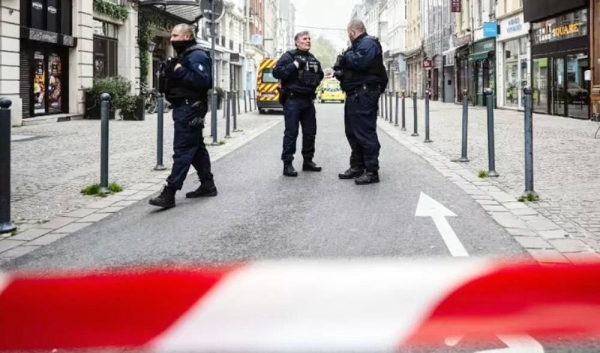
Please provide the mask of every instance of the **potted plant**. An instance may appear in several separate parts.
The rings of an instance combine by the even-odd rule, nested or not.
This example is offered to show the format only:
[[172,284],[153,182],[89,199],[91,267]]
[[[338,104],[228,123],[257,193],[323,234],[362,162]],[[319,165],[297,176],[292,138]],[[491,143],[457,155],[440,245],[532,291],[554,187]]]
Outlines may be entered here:
[[101,119],[101,96],[103,93],[107,93],[111,96],[109,112],[109,119],[114,119],[116,109],[119,108],[120,101],[129,94],[131,87],[130,81],[121,76],[116,76],[112,77],[106,77],[95,79],[92,87],[84,90],[85,100],[85,107],[84,118],[89,119]]
[[120,115],[123,120],[136,120],[138,121],[145,120],[145,100],[143,95],[129,95],[120,99],[117,107]]

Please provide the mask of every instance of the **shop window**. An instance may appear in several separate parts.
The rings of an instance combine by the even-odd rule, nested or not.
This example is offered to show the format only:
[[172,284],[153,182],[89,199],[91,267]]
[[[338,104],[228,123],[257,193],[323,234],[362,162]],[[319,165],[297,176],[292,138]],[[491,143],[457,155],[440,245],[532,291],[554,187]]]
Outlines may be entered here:
[[117,37],[118,27],[111,23],[95,20],[94,25],[94,78],[116,76],[118,71],[117,68],[117,55],[118,43],[116,39]]
[[36,50],[33,54],[33,73],[32,77],[33,81],[33,94],[32,98],[33,104],[33,115],[40,115],[63,112],[63,84],[66,84],[65,75],[63,71],[63,63],[62,56],[58,52],[50,50]]
[[38,29],[51,32],[71,35],[72,31],[71,27],[72,21],[72,0],[32,0],[34,1],[21,0],[21,7],[22,11],[21,22],[22,26]]

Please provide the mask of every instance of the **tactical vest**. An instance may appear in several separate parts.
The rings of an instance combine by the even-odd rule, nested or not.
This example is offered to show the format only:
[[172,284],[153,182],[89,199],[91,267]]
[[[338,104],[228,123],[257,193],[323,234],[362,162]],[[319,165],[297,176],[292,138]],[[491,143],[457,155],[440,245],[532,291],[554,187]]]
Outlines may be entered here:
[[306,64],[302,67],[298,67],[298,76],[299,82],[307,86],[316,88],[319,83],[318,76],[319,64],[315,57],[309,54],[305,55],[300,51],[296,49],[287,52],[295,59],[300,56],[302,57],[306,57]]
[[358,72],[346,67],[344,69],[344,81],[349,81],[365,83],[379,83],[383,91],[387,87],[388,81],[387,73],[383,61],[383,50],[378,38],[371,36],[365,36],[362,40],[369,38],[375,40],[381,52],[367,64],[367,70],[364,72]]
[[[211,82],[208,88],[198,90],[197,88],[187,87],[183,82],[179,82],[179,80],[169,79],[165,79],[164,87],[165,93],[165,98],[170,102],[186,99],[193,101],[201,100],[206,102],[208,98],[208,91],[213,87],[212,76],[211,77]],[[211,69],[212,67],[212,59],[207,51],[199,45],[197,44],[187,48],[184,52],[177,57],[177,62],[182,62],[184,58],[192,52],[198,50],[204,51],[207,55],[210,61]]]

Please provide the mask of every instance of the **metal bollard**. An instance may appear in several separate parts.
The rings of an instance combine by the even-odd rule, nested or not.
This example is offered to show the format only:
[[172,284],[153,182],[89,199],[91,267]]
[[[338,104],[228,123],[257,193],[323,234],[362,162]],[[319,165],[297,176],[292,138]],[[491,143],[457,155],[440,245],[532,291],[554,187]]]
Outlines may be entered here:
[[236,113],[237,114],[241,114],[241,106],[239,102],[239,98],[240,98],[237,90],[235,91],[234,92],[235,102],[235,106],[237,110]]
[[397,91],[395,94],[395,125],[393,126],[399,126],[398,120],[399,118],[399,96]]
[[426,89],[425,94],[425,138],[424,143],[429,143],[434,142],[430,140],[430,134],[429,113],[429,97],[430,91]]
[[251,112],[253,111],[252,104],[252,97],[251,90],[248,90],[248,95],[249,111]]
[[101,163],[100,184],[100,188],[99,192],[107,194],[110,192],[108,188],[108,183],[109,141],[109,116],[110,102],[111,96],[107,93],[103,93],[101,96]]
[[232,93],[233,111],[233,131],[237,133],[237,116],[239,112],[240,104],[239,106],[238,93],[237,91],[233,91]]
[[525,110],[524,114],[525,134],[525,197],[529,194],[537,195],[534,190],[534,181],[533,158],[533,122],[532,111],[533,107],[532,96],[533,92],[532,88],[529,87],[524,89],[525,99]]
[[257,106],[256,94],[256,90],[253,90],[253,95],[254,109],[256,110],[258,109]]
[[415,91],[413,91],[413,101],[414,121],[414,131],[412,135],[410,135],[414,137],[419,136],[418,131],[418,126],[417,107],[417,92]]
[[163,144],[164,130],[164,98],[162,93],[157,93],[157,107],[158,111],[157,116],[157,161],[156,165],[154,169],[158,171],[167,170],[163,163],[163,148],[164,142]]
[[493,103],[494,93],[492,89],[486,87],[485,94],[487,98],[487,112],[488,134],[488,148],[489,166],[488,177],[497,177],[499,176],[495,169],[495,154],[494,131],[494,118]]
[[402,95],[402,122],[401,131],[406,131],[406,116],[405,97],[405,93],[403,90]]
[[394,92],[389,92],[389,109],[390,113],[389,118],[389,123],[393,123],[393,117],[394,113],[393,104],[393,100]]
[[382,119],[384,116],[383,111],[384,107],[383,102],[383,95],[381,95],[378,109],[378,117],[379,115]]
[[469,159],[467,157],[468,130],[468,93],[467,89],[463,89],[463,100],[462,102],[463,106],[462,129],[462,139],[461,154],[461,158],[457,161],[462,162],[469,162]]
[[225,138],[227,139],[231,138],[230,133],[230,127],[231,111],[231,107],[234,96],[233,92],[229,92],[231,93],[227,95],[226,107],[225,108],[226,112],[225,116],[226,120],[226,133]]
[[0,234],[14,232],[16,228],[11,220],[11,124],[11,112],[10,108],[12,104],[11,100],[4,98],[0,98]]
[[384,92],[383,94],[384,102],[384,113],[385,121],[388,121],[389,112],[388,111],[388,92]]
[[[213,140],[211,144],[212,146],[216,146],[218,145],[217,136],[217,119],[218,105],[216,89],[212,89],[211,100],[211,136]],[[213,64],[213,68],[215,67]]]
[[228,91],[224,91],[224,97],[223,110],[223,114],[222,118],[224,119],[226,118],[227,110],[227,106],[230,94]]
[[[247,91],[245,90],[243,90],[244,107],[244,112],[246,113],[248,112],[247,105]],[[235,129],[234,130],[235,132]]]

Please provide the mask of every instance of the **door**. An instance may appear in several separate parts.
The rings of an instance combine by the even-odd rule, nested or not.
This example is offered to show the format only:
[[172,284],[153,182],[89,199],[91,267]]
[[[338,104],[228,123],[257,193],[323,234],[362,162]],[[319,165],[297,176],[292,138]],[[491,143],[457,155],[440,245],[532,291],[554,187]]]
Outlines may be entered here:
[[564,116],[566,114],[565,77],[565,62],[564,58],[553,58],[552,63],[552,73],[551,96],[551,103],[552,109],[551,114],[556,115]]
[[529,86],[529,79],[528,60],[525,56],[525,58],[521,57],[520,60],[519,71],[520,83],[518,91],[519,102],[519,108],[524,110],[524,100],[523,89]]
[[433,100],[438,100],[439,84],[439,69],[435,68],[433,74],[433,81],[432,85],[433,91]]
[[566,56],[566,69],[565,90],[564,95],[567,109],[566,114],[571,117],[586,119],[589,117],[590,81],[585,79],[585,73],[589,68],[589,63],[587,54],[579,53]]
[[31,100],[33,103],[31,109],[31,113],[36,116],[50,114],[62,113],[64,110],[65,94],[62,92],[67,89],[67,79],[65,71],[63,69],[64,64],[63,59],[64,56],[62,51],[51,48],[41,48],[33,52],[33,64],[31,68],[33,81],[31,93]]
[[532,77],[533,99],[533,112],[548,114],[549,102],[548,95],[552,84],[549,78],[549,63],[551,58],[544,57],[542,58],[534,58],[532,68]]

